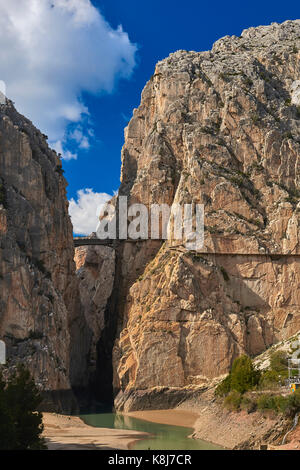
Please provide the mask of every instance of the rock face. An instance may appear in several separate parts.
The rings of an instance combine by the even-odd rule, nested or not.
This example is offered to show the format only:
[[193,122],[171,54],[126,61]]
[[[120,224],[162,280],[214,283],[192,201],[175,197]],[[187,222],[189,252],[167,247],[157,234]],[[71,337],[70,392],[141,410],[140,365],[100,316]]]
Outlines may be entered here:
[[48,147],[42,135],[9,104],[0,107],[0,243],[0,335],[8,343],[10,367],[20,358],[29,366],[37,382],[44,391],[67,391],[74,387],[85,387],[90,380],[98,391],[98,398],[104,400],[114,393],[116,408],[128,410],[173,406],[203,389],[213,379],[227,372],[236,356],[242,353],[257,355],[273,344],[289,337],[300,329],[300,249],[299,242],[300,180],[300,20],[245,30],[240,37],[225,37],[216,42],[210,52],[178,51],[159,63],[143,92],[141,102],[125,132],[120,191],[114,201],[118,206],[118,196],[127,196],[129,205],[138,201],[144,205],[198,203],[205,206],[205,242],[200,254],[189,250],[177,242],[154,240],[132,243],[120,240],[114,249],[107,247],[78,248],[76,252],[77,278],[75,270],[71,223],[68,216],[64,181],[59,158]]
[[113,351],[114,384],[117,408],[134,409],[134,396],[154,387],[187,389],[201,384],[228,371],[234,358],[241,353],[258,354],[274,343],[291,335],[300,329],[300,248],[299,244],[300,108],[299,94],[300,72],[300,20],[245,30],[240,37],[225,37],[216,42],[210,52],[179,51],[157,64],[154,75],[143,90],[141,102],[125,132],[125,143],[122,153],[122,174],[119,194],[129,196],[129,203],[138,202],[145,204],[201,203],[205,205],[205,245],[202,254],[152,241],[137,244],[123,243],[120,256],[121,269],[117,290],[122,299],[114,313],[118,322],[118,332]]
[[[65,189],[66,182],[63,176],[60,159],[47,145],[45,137],[26,119],[17,113],[11,102],[0,106],[0,203],[0,337],[5,340],[8,351],[8,365],[11,369],[20,360],[29,367],[38,386],[53,399],[64,400],[64,395],[71,395],[71,386],[82,386],[85,381],[88,340],[88,330],[80,307],[78,283],[75,273],[72,227],[68,213],[68,206]],[[58,409],[67,406],[66,402],[58,405]]]
[[81,302],[85,316],[85,320],[91,333],[88,368],[88,375],[91,383],[95,380],[95,376],[97,369],[97,344],[107,324],[107,320],[105,315],[108,301],[112,293],[115,276],[115,250],[109,247],[103,246],[95,246],[91,247],[80,247],[75,249],[75,260],[80,289],[80,296]]

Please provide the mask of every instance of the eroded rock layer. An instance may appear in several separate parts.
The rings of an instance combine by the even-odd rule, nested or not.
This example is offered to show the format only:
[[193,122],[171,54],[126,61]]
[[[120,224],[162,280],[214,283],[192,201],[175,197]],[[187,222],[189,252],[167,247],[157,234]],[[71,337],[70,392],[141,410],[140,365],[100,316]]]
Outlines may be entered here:
[[116,406],[134,409],[133,396],[154,387],[189,389],[227,372],[235,357],[244,352],[253,355],[260,353],[273,343],[288,337],[300,329],[300,257],[299,235],[300,117],[300,20],[245,30],[240,37],[225,37],[216,42],[210,52],[178,51],[157,64],[154,74],[142,93],[141,103],[125,131],[125,143],[122,153],[122,181],[119,194],[129,196],[129,202],[180,204],[193,202],[205,205],[205,254],[189,252],[182,247],[175,249],[167,243],[154,246],[152,241],[137,245],[125,243],[122,253],[122,274],[118,285],[122,301],[118,306],[119,332],[113,351],[115,392],[119,391]]
[[7,343],[8,365],[11,370],[18,361],[28,366],[41,390],[49,393],[49,398],[63,400],[65,392],[70,395],[71,385],[82,386],[86,380],[86,359],[89,335],[80,306],[78,283],[75,273],[74,253],[72,227],[68,213],[68,206],[65,189],[66,185],[62,170],[60,158],[48,147],[45,137],[33,126],[31,122],[16,112],[11,102],[0,106],[0,289],[0,336]]

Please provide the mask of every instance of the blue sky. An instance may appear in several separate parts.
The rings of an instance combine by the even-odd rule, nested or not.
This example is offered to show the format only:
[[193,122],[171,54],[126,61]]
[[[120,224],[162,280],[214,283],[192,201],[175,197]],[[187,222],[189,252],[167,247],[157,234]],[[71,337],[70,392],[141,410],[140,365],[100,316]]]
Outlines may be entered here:
[[153,73],[156,63],[178,49],[194,50],[198,51],[210,49],[215,41],[225,35],[240,35],[241,31],[247,27],[300,18],[299,2],[253,1],[249,2],[233,1],[204,1],[188,0],[182,1],[170,0],[145,2],[138,0],[103,0],[92,2],[98,7],[112,26],[116,27],[121,24],[132,42],[138,44],[137,64],[130,80],[121,81],[114,93],[97,99],[86,98],[95,121],[95,130],[99,143],[76,161],[66,162],[65,167],[69,184],[68,193],[73,198],[79,188],[89,187],[97,191],[110,193],[118,188],[120,173],[120,154],[124,139],[123,129],[126,125],[126,117],[131,117],[133,108],[139,106],[141,91]]
[[[0,50],[0,78],[8,83],[8,96],[14,100],[18,109],[32,119],[35,124],[48,134],[53,146],[58,150],[63,146],[65,175],[68,182],[68,198],[73,201],[72,210],[77,210],[79,219],[88,211],[87,206],[75,206],[79,190],[92,189],[85,202],[91,206],[94,192],[112,194],[119,186],[121,149],[124,142],[124,128],[140,101],[141,91],[152,74],[156,63],[178,49],[201,51],[210,49],[215,41],[225,35],[239,35],[244,28],[300,18],[299,1],[282,2],[253,0],[249,2],[234,1],[158,0],[147,2],[135,0],[71,0],[9,0],[0,0],[0,40],[10,44],[15,61],[7,65]],[[37,36],[35,41],[28,41],[30,26],[36,35],[36,20],[51,34]],[[5,15],[18,20],[14,39],[10,30],[5,29]],[[20,55],[21,46],[26,48],[29,66],[27,71],[25,63],[18,71],[24,57],[24,49]],[[52,82],[53,86],[48,95],[41,99],[41,94]],[[69,29],[68,23],[75,14],[75,20]],[[26,97],[20,91],[26,83]],[[54,120],[50,113],[51,108],[58,119]],[[101,14],[96,20],[95,6]],[[63,131],[69,135],[64,142]],[[18,42],[18,38],[22,38],[22,46]],[[117,28],[121,24],[124,32]],[[44,112],[50,107],[49,113]]]

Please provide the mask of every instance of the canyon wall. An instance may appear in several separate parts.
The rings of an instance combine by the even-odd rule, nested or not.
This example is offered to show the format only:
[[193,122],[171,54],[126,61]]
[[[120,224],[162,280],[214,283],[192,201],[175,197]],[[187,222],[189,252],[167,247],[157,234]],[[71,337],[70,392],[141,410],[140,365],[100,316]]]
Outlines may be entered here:
[[80,302],[78,280],[75,274],[74,252],[72,227],[68,212],[68,204],[66,196],[66,182],[64,178],[60,158],[47,145],[46,138],[32,124],[29,120],[18,114],[11,102],[0,106],[0,300],[0,336],[7,344],[8,369],[13,370],[17,362],[21,362],[29,368],[38,386],[44,392],[49,408],[56,402],[56,409],[72,410],[74,403],[71,386],[81,387],[86,385],[87,354],[91,335],[82,312]]
[[80,299],[88,329],[91,333],[86,374],[88,381],[87,394],[85,393],[84,400],[87,406],[96,398],[106,403],[112,403],[112,364],[110,351],[116,334],[116,321],[115,316],[111,314],[109,307],[115,282],[117,282],[116,269],[116,254],[113,248],[106,246],[94,246],[86,247],[82,246],[75,249],[75,259],[80,291]]
[[75,269],[72,231],[60,159],[47,145],[45,137],[26,119],[18,114],[10,102],[0,107],[0,333],[8,347],[8,365],[11,370],[20,360],[29,367],[39,387],[52,398],[69,395],[69,409],[73,408],[71,388],[95,387],[101,401],[115,395],[115,407],[122,410],[172,406],[215,378],[227,372],[236,356],[242,353],[257,355],[273,344],[292,335],[300,329],[299,298],[300,263],[299,230],[300,191],[299,184],[300,126],[300,20],[245,30],[240,37],[225,37],[216,42],[210,52],[178,51],[157,64],[154,74],[144,89],[139,106],[125,131],[119,196],[128,196],[128,203],[156,204],[199,203],[205,206],[205,242],[201,252],[190,251],[177,241],[147,240],[134,243],[119,241],[115,248],[101,247],[76,248],[77,277]]
[[120,242],[117,259],[118,277],[112,296],[117,300],[106,308],[116,324],[116,338],[111,351],[116,408],[128,410],[144,406],[153,406],[154,397],[170,397],[159,401],[163,407],[174,403],[173,396],[200,386],[227,372],[236,356],[242,353],[256,355],[274,343],[291,335],[300,329],[300,262],[299,232],[300,190],[299,186],[300,166],[300,20],[245,30],[240,37],[224,37],[215,43],[211,51],[203,52],[177,51],[157,64],[154,74],[143,91],[140,105],[125,131],[125,144],[122,151],[122,169],[119,195],[128,195],[129,203],[140,202],[144,204],[200,203],[205,205],[205,242],[202,254],[189,251],[175,243],[155,241],[132,243]]

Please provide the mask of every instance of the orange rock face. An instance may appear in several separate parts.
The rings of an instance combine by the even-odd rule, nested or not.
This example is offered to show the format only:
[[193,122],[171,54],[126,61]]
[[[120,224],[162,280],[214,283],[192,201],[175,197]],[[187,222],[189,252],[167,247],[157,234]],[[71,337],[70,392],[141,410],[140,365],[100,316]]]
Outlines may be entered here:
[[122,153],[122,181],[119,195],[129,195],[130,202],[180,204],[193,202],[205,205],[205,254],[196,254],[183,249],[172,249],[168,243],[157,247],[155,255],[149,253],[150,241],[137,248],[128,244],[124,247],[122,257],[122,295],[127,301],[117,309],[120,326],[113,353],[115,374],[114,386],[125,398],[116,402],[121,409],[131,391],[148,389],[152,387],[187,387],[201,384],[228,371],[233,359],[241,353],[258,354],[277,341],[288,337],[300,329],[300,289],[299,204],[300,108],[299,94],[300,66],[300,20],[245,30],[240,37],[226,37],[216,42],[211,51],[199,53],[179,51],[157,64],[154,74],[142,93],[141,103],[125,131],[125,143]]

